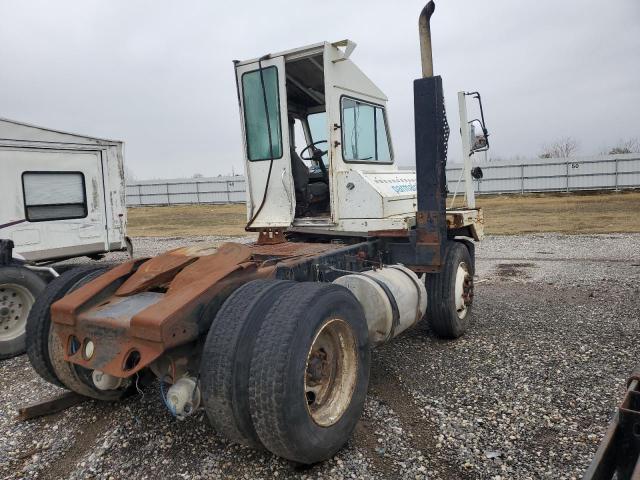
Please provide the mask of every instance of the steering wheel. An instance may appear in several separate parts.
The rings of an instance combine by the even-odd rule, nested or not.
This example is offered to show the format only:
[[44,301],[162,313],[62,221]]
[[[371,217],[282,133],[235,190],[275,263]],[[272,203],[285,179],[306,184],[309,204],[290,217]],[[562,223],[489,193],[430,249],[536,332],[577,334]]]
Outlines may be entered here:
[[[324,143],[328,143],[327,140],[320,140],[308,145],[301,151],[299,155],[300,155],[301,159],[309,161],[310,160],[316,160],[321,157],[329,151],[327,150],[321,150],[315,147],[317,144]],[[304,153],[311,149],[313,149],[310,157],[304,157]]]
[[[322,159],[323,156],[328,153],[328,150],[321,150],[315,146],[322,143],[328,143],[328,140],[319,140],[306,146],[299,154],[301,159],[317,163],[323,175],[324,179],[328,184],[329,178],[327,169]],[[303,156],[307,151],[311,151],[311,155],[307,157]]]

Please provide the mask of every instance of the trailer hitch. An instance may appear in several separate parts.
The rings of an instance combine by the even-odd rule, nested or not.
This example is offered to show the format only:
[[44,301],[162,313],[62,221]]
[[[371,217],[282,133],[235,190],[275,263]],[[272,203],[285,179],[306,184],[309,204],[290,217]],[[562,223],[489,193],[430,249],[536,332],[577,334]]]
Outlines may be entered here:
[[602,441],[589,467],[582,480],[609,480],[614,478],[618,480],[640,480],[640,364],[633,371],[627,382],[628,387],[622,402],[614,416]]

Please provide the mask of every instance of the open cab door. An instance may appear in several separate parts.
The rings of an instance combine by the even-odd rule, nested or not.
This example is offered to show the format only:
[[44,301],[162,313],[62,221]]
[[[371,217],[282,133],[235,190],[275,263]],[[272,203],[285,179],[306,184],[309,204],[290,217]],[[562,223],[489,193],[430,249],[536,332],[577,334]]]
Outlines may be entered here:
[[247,229],[252,230],[279,228],[287,228],[292,224],[295,214],[295,195],[291,164],[289,130],[288,125],[285,63],[283,55],[256,61],[236,63],[236,76],[239,95],[240,113],[243,135],[245,166],[247,181]]

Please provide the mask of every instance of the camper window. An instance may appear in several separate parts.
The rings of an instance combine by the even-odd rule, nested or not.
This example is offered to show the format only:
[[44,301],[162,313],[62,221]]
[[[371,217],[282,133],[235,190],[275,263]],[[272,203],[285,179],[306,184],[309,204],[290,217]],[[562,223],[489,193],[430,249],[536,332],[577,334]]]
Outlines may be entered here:
[[87,208],[84,175],[80,172],[24,172],[22,178],[25,212],[26,219],[31,222],[83,218],[87,216]]
[[342,111],[342,129],[343,159],[348,162],[368,162],[391,163],[392,157],[387,128],[385,114],[383,107],[347,97],[342,97],[341,101]]
[[[271,66],[262,69],[262,75],[260,69],[244,73],[242,77],[242,84],[247,156],[250,161],[277,159],[282,157],[282,143],[278,78],[278,72],[276,66]],[[266,110],[268,110],[268,123]]]

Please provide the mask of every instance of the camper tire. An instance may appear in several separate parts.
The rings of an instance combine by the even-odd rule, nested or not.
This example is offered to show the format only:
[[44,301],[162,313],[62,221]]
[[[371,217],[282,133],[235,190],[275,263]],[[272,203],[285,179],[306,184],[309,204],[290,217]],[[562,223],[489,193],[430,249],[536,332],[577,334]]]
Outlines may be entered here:
[[449,339],[456,339],[465,333],[469,326],[472,312],[473,286],[474,264],[468,249],[465,245],[459,242],[449,242],[446,249],[442,273],[426,275],[426,285],[428,301],[427,312],[428,321],[431,328],[438,337]]
[[33,271],[20,266],[1,266],[0,271],[0,359],[7,359],[25,353],[25,331],[28,315],[36,300],[46,286],[46,281]]
[[331,458],[348,440],[363,410],[369,379],[370,357],[367,325],[361,305],[349,290],[335,284],[300,282],[285,291],[266,314],[255,342],[251,363],[249,382],[249,398],[252,421],[262,443],[270,452],[299,464],[311,464]]
[[250,365],[255,339],[267,311],[284,290],[292,286],[293,282],[270,280],[254,280],[241,286],[225,301],[215,317],[207,335],[202,355],[200,370],[200,379],[204,408],[209,419],[216,432],[237,443],[260,449],[264,448],[257,435],[251,419],[248,396],[248,379],[250,371]]

